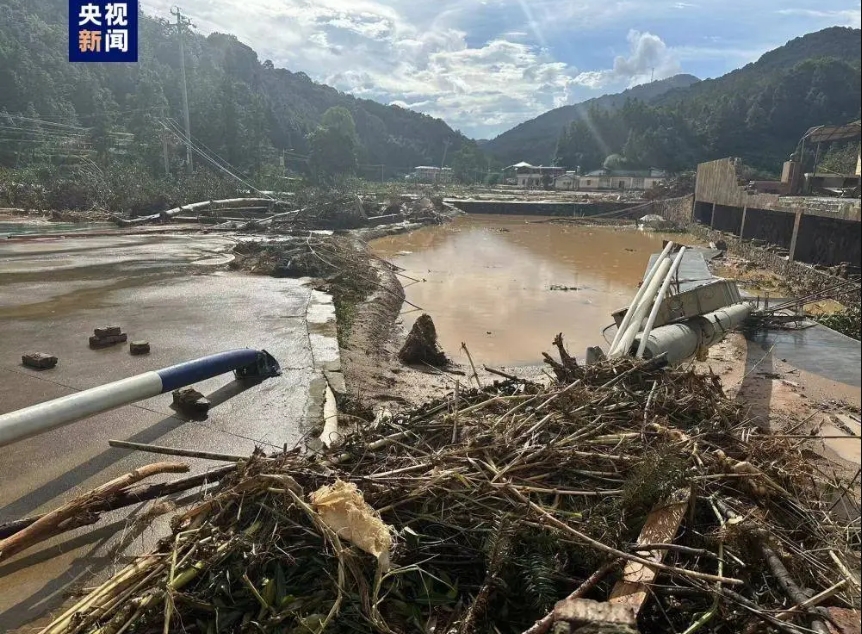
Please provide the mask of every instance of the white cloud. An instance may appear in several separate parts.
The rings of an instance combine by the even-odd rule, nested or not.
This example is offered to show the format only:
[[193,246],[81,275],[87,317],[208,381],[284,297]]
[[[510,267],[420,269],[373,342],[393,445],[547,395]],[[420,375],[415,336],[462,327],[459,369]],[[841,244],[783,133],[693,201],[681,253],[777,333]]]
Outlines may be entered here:
[[630,30],[627,38],[630,45],[630,56],[617,56],[614,60],[613,71],[615,75],[629,80],[629,85],[634,85],[653,79],[662,79],[679,73],[681,69],[678,59],[661,38],[651,33]]
[[[631,0],[581,4],[558,0],[489,0],[483,6],[469,0],[441,0],[433,7],[389,0],[227,0],[216,4],[208,0],[186,0],[184,5],[200,31],[232,32],[266,59],[294,71],[304,71],[314,79],[359,96],[418,110],[441,118],[470,135],[489,136],[547,110],[591,96],[595,90],[626,87],[649,79],[653,67],[658,79],[679,69],[670,51],[656,34],[629,32],[630,55],[616,58],[612,68],[582,71],[555,58],[543,43],[543,29],[552,32],[564,18],[586,20],[590,14],[605,18],[633,7]],[[509,16],[500,22],[499,34],[478,40],[458,26],[483,17]],[[173,0],[145,0],[144,9],[166,16]]]
[[612,71],[605,70],[603,71],[587,71],[579,73],[574,79],[575,83],[591,89],[598,89],[602,88],[610,83],[614,80],[614,75]]
[[[493,134],[554,107],[568,103],[578,69],[557,60],[537,43],[531,43],[530,24],[509,23],[504,31],[480,43],[470,40],[468,33],[456,26],[467,13],[477,10],[477,4],[467,0],[443,0],[430,12],[427,7],[381,0],[249,0],[212,3],[207,0],[186,0],[184,4],[199,29],[206,33],[215,30],[234,33],[264,58],[293,71],[304,71],[314,79],[358,96],[413,109],[440,117],[471,135]],[[171,0],[151,0],[143,8],[167,15]],[[501,0],[492,0],[486,9],[498,11]]]
[[[231,33],[277,65],[360,96],[439,116],[471,136],[486,137],[550,109],[681,72],[681,61],[688,71],[700,76],[717,76],[804,32],[832,24],[860,26],[860,10],[851,0],[826,0],[814,10],[797,0],[769,0],[753,4],[744,0],[705,3],[699,0],[436,0],[424,3],[407,0],[184,0],[182,5],[200,31]],[[175,0],[142,0],[144,11],[168,18]],[[772,17],[776,29],[763,31],[762,25]],[[645,25],[662,24],[660,35]]]
[[856,28],[860,28],[862,24],[862,10],[858,9],[836,10],[820,10],[795,8],[777,10],[777,13],[783,15],[808,17],[823,20],[831,24]]

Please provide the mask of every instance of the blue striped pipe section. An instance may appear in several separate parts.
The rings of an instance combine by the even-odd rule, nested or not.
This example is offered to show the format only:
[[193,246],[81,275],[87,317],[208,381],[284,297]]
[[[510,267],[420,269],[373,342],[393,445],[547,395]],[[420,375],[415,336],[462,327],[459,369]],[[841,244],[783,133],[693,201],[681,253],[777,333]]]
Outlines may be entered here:
[[[5,414],[0,415],[0,447],[118,407],[177,389],[231,371],[257,365],[263,356],[271,359],[267,353],[251,349],[238,349],[209,356],[175,365],[161,370],[148,372],[72,394]],[[276,365],[272,374],[278,373]]]

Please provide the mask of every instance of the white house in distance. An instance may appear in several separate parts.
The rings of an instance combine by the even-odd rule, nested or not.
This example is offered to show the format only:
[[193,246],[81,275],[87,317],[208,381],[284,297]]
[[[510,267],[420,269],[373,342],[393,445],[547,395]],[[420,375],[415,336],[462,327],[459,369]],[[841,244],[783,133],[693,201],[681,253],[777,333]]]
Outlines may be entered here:
[[603,169],[595,170],[583,175],[578,175],[573,172],[568,172],[556,178],[554,184],[556,190],[605,191],[636,190],[648,190],[664,182],[667,178],[667,173],[661,169],[651,168],[647,170],[609,170]]
[[557,177],[565,174],[565,168],[552,166],[535,166],[525,162],[521,162],[507,167],[503,170],[506,181],[523,188],[527,188],[542,187],[545,179],[550,176],[552,184]]
[[453,181],[453,172],[452,168],[446,167],[441,168],[433,166],[417,166],[412,173],[406,177],[410,180],[423,183],[446,183]]

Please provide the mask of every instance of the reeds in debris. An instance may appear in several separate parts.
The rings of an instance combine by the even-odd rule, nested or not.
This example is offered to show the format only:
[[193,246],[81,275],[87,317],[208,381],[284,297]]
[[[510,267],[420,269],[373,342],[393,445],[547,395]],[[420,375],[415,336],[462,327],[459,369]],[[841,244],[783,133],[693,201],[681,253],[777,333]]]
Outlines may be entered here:
[[[799,632],[829,617],[820,605],[795,605],[764,554],[765,547],[778,559],[795,585],[829,606],[859,607],[858,585],[846,579],[858,557],[859,521],[843,524],[828,513],[836,487],[786,440],[772,438],[749,425],[740,406],[724,397],[717,377],[623,359],[582,368],[565,357],[554,369],[563,381],[547,386],[512,380],[458,394],[455,412],[442,401],[377,422],[352,433],[324,456],[289,454],[240,464],[215,496],[175,517],[172,536],[79,602],[43,631],[49,634],[153,632],[508,633],[521,634],[583,583],[587,598],[606,600],[626,561],[646,562],[643,545],[633,546],[650,511],[681,489],[690,490],[691,505],[678,534],[655,546],[667,552],[638,621],[641,632],[742,632],[745,628]],[[332,530],[310,505],[310,494],[339,480],[354,485],[391,530],[393,545],[388,568]]]

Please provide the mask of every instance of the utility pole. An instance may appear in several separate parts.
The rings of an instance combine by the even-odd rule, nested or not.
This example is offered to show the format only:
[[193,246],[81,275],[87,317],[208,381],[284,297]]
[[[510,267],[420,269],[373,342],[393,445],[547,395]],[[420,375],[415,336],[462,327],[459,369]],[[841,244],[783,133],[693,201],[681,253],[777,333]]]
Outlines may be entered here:
[[171,9],[172,16],[175,15],[177,20],[177,29],[179,45],[180,64],[182,87],[183,106],[187,156],[187,168],[189,172],[193,172],[193,165],[189,108],[184,51],[183,29],[187,26],[192,25],[190,21],[182,16],[179,7],[175,7]]
[[170,166],[168,150],[168,146],[167,131],[162,130],[161,134],[163,149],[163,157],[165,172],[166,176],[170,176]]
[[451,139],[446,139],[444,142],[444,150],[443,157],[441,163],[441,170],[444,166],[445,168],[445,163],[448,150],[449,147],[451,143]]
[[446,157],[448,152],[448,149],[452,141],[448,138],[444,140],[444,151],[442,159],[440,166],[440,172],[436,175],[435,180],[438,181],[443,181],[443,173],[442,171],[445,166]]
[[[162,123],[162,128],[160,131],[160,136],[162,141],[163,157],[165,172],[165,176],[170,176],[170,163],[169,156],[167,131],[164,127],[164,123]],[[161,108],[161,120],[164,121],[167,117],[166,108]]]

